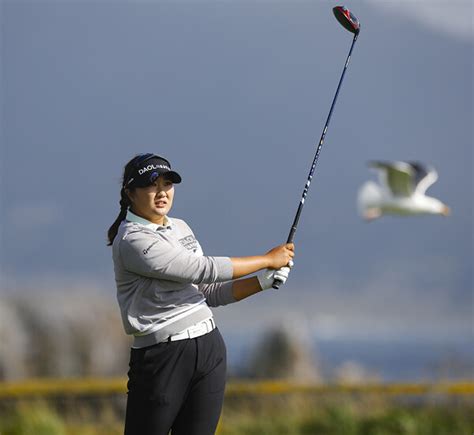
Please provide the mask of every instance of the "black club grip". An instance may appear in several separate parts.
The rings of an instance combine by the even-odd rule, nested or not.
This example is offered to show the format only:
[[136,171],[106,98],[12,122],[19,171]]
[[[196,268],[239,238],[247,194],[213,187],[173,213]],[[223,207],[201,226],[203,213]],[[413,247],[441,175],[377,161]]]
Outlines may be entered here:
[[273,289],[277,289],[277,291],[282,283],[282,281],[278,279],[275,279],[273,282],[272,287]]

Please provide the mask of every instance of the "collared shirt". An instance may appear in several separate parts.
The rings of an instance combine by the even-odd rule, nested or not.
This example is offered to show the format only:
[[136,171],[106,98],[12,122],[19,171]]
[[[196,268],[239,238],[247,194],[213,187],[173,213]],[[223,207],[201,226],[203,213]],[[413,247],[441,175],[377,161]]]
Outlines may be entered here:
[[151,229],[153,231],[157,231],[158,229],[162,229],[171,228],[173,223],[171,219],[166,216],[164,216],[164,220],[163,225],[156,224],[135,214],[130,210],[127,210],[126,220],[130,222],[135,222],[140,224],[147,228]]
[[126,333],[135,335],[134,347],[142,347],[166,340],[168,336],[179,332],[213,315],[208,306],[226,305],[235,301],[232,291],[232,280],[233,268],[230,258],[204,256],[202,249],[188,225],[181,219],[167,217],[163,225],[157,225],[128,211],[126,218],[121,224],[113,244],[113,258],[118,300]]

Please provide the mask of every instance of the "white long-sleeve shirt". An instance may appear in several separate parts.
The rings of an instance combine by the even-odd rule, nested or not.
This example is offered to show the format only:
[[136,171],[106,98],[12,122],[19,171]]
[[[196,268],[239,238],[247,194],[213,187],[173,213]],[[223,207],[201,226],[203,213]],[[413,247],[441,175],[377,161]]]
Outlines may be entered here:
[[232,292],[232,278],[233,270],[230,258],[205,256],[190,227],[182,220],[174,218],[166,218],[163,226],[152,223],[128,211],[126,219],[121,224],[112,246],[117,295],[125,332],[135,336],[133,347],[145,347],[165,340],[170,336],[212,316],[209,306],[225,305],[235,301]]

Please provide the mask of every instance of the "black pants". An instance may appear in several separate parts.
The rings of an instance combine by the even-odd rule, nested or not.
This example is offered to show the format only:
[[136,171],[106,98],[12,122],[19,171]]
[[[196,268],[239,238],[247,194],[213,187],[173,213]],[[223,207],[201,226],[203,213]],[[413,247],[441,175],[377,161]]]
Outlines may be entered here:
[[172,435],[211,435],[215,433],[222,407],[225,386],[226,368],[226,347],[218,329],[215,329],[209,333],[196,338],[158,344],[144,348],[131,350],[125,430],[125,435],[167,435],[171,429]]

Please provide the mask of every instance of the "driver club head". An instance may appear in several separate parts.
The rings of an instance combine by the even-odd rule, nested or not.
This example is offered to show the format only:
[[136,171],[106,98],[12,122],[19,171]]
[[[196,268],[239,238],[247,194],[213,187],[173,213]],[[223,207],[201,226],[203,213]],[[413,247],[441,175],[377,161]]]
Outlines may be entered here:
[[344,6],[337,6],[333,8],[333,12],[335,16],[338,21],[344,28],[353,33],[357,35],[360,30],[360,24],[358,19],[351,13],[349,9]]

